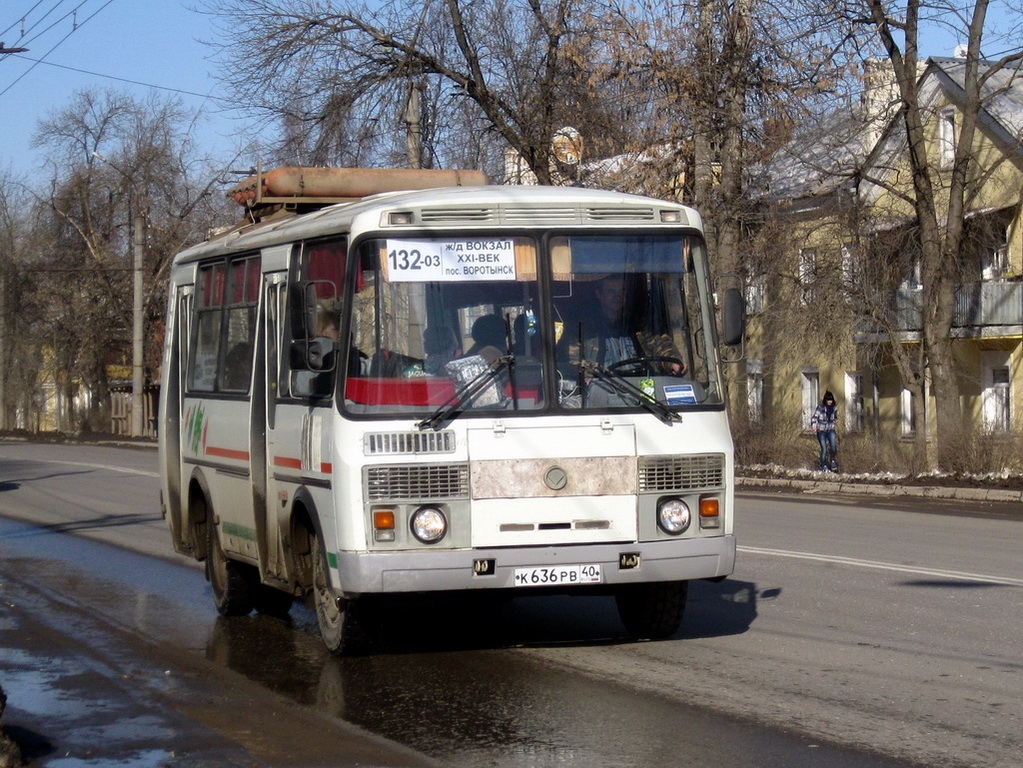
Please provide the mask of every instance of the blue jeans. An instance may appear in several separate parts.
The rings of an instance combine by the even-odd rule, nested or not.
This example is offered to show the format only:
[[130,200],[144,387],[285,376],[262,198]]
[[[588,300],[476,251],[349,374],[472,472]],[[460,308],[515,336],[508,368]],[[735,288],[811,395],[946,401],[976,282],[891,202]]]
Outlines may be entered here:
[[829,468],[831,464],[837,462],[837,434],[835,430],[817,431],[817,436],[820,447],[820,464],[823,469]]

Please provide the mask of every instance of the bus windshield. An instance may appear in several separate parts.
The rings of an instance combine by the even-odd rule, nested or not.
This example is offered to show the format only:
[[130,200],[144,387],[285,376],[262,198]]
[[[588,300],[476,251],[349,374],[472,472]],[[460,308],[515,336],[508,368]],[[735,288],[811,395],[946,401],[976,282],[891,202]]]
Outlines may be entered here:
[[446,407],[456,414],[516,410],[530,412],[583,409],[656,411],[662,417],[687,406],[721,403],[715,363],[705,352],[712,349],[710,307],[699,284],[704,271],[701,240],[695,235],[629,232],[535,236],[496,234],[382,238],[365,242],[359,249],[358,272],[345,305],[351,308],[349,366],[344,385],[344,407],[352,414],[433,413]]

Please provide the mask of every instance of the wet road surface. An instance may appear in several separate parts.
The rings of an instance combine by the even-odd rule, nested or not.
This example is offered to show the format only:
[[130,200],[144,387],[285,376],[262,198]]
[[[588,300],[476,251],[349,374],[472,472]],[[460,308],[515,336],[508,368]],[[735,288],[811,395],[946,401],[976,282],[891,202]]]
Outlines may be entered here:
[[[339,660],[326,653],[316,633],[314,613],[296,604],[288,621],[255,615],[229,621],[215,615],[207,586],[199,569],[131,553],[54,530],[0,518],[0,648],[0,678],[10,700],[4,722],[38,765],[82,768],[86,766],[383,765],[429,765],[431,760],[369,736],[375,733],[448,766],[651,766],[683,762],[689,766],[832,766],[844,768],[909,765],[831,746],[567,671],[521,652],[530,648],[609,646],[625,642],[611,599],[532,598],[498,603],[435,600],[394,606],[400,618],[381,619],[381,642],[373,655]],[[696,587],[693,608],[729,588],[728,583]]]
[[629,643],[611,601],[604,598],[532,598],[493,603],[435,600],[392,604],[371,657],[340,660],[329,656],[320,642],[312,612],[296,604],[287,622],[256,616],[227,621],[217,617],[200,565],[170,552],[169,535],[156,509],[155,452],[0,443],[0,680],[11,698],[3,722],[34,745],[35,764],[64,768],[233,765],[554,766],[904,766],[909,764],[958,768],[1020,766],[1023,675],[1017,640],[1023,616],[1022,525],[1008,517],[966,514],[954,504],[947,515],[855,500],[764,496],[740,499],[742,545],[736,575],[720,584],[694,583],[682,632],[665,643]]

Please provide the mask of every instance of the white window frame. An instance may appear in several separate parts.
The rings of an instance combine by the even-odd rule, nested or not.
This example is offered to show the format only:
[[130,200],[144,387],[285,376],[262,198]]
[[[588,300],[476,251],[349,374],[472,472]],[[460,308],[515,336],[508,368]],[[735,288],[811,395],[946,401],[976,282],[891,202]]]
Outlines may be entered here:
[[764,310],[766,277],[762,272],[749,275],[746,288],[746,292],[747,314],[761,314]]
[[804,248],[799,250],[799,283],[802,289],[801,302],[805,305],[811,303],[813,298],[812,294],[817,275],[817,251],[813,248]]
[[801,374],[802,409],[801,416],[801,429],[808,432],[811,428],[811,419],[820,399],[820,387],[819,370],[815,368],[805,368]]
[[845,376],[845,428],[848,433],[863,433],[865,421],[863,375],[858,372],[847,372]]
[[861,269],[859,251],[858,247],[851,243],[844,243],[841,248],[842,277],[847,301],[850,300],[855,293],[860,282]]
[[989,434],[1003,434],[1011,431],[1013,407],[1012,398],[1011,356],[1009,352],[993,351],[981,353],[982,416],[984,433]]
[[901,436],[908,438],[914,436],[916,432],[916,398],[910,389],[903,387],[900,398],[900,414]]
[[1008,270],[1009,244],[1010,231],[1006,226],[1002,240],[997,246],[982,246],[981,251],[981,272],[983,280],[996,280],[1002,278]]
[[939,126],[938,134],[940,157],[940,167],[947,170],[953,167],[955,158],[957,137],[956,132],[956,111],[954,107],[947,107],[940,110],[938,114]]
[[763,361],[759,359],[749,359],[747,363],[747,402],[749,423],[758,424],[763,422],[763,409],[764,405],[763,392]]

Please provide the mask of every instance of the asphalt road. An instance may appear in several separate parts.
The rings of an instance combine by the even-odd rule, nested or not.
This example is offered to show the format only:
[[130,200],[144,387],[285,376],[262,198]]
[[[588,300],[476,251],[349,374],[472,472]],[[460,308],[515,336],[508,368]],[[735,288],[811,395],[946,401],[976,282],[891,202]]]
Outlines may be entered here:
[[150,451],[0,442],[0,669],[0,681],[10,698],[4,724],[35,746],[38,765],[426,765],[433,759],[452,766],[646,766],[680,762],[693,766],[1023,766],[1023,672],[1019,636],[1023,621],[1023,522],[1017,509],[980,505],[762,494],[740,496],[740,560],[734,577],[720,584],[695,583],[683,630],[667,643],[627,642],[609,599],[540,598],[487,607],[439,604],[400,608],[376,654],[365,659],[335,660],[323,652],[309,611],[296,605],[288,625],[258,617],[229,622],[216,618],[199,566],[173,555],[156,506],[155,454]]

